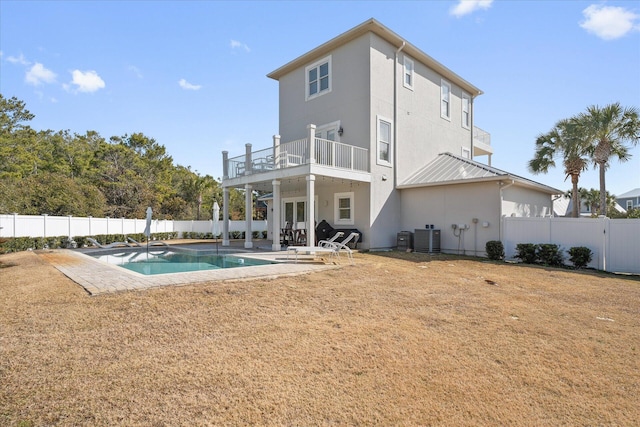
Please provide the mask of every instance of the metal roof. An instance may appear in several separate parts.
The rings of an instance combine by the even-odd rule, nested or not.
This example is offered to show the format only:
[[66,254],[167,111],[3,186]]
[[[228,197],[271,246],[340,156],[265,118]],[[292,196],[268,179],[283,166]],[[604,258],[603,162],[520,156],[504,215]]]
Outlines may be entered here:
[[473,182],[511,180],[523,186],[532,187],[549,194],[562,194],[562,191],[539,183],[481,163],[454,155],[450,153],[441,153],[431,162],[406,179],[406,180],[398,185],[399,189],[406,188],[432,186],[450,184],[461,184]]
[[631,198],[640,197],[640,188],[636,188],[632,190],[617,196],[616,197],[617,199],[626,198]]

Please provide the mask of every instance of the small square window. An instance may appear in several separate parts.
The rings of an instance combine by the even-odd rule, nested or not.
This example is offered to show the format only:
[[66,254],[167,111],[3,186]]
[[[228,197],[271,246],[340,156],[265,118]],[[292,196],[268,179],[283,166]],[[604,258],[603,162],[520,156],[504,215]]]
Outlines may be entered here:
[[334,217],[334,224],[350,225],[354,224],[354,192],[349,192],[347,193],[336,193],[334,196],[334,204],[335,208]]

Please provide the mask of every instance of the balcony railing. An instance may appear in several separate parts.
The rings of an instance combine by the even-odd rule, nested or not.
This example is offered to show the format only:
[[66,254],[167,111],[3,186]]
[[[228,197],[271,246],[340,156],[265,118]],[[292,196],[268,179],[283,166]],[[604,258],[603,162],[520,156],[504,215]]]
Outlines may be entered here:
[[474,142],[474,144],[479,143],[489,146],[491,145],[491,134],[479,128],[474,126],[473,136]]
[[[248,153],[227,160],[226,177],[230,178],[288,168],[312,163],[339,169],[344,169],[365,172],[369,172],[368,150],[355,146],[319,138],[313,138],[310,145],[309,138],[283,143],[275,143],[273,147]],[[309,153],[315,153],[312,158]]]

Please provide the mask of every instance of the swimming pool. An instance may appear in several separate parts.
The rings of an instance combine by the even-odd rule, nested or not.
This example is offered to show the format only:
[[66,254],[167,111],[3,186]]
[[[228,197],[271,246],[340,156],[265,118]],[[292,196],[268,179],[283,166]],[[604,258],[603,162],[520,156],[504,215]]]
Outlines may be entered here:
[[197,253],[193,251],[185,252],[169,249],[159,250],[154,248],[148,252],[145,250],[112,252],[91,254],[91,256],[101,261],[127,269],[145,275],[151,275],[211,270],[275,264],[275,262],[246,257],[239,253],[229,254]]

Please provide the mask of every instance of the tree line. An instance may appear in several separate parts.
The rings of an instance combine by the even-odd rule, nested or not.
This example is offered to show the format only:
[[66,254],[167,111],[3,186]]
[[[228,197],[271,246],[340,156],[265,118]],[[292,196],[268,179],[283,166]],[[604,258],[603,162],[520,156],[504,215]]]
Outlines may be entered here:
[[[556,166],[555,159],[561,159],[567,178],[571,178],[572,188],[569,193],[572,199],[573,217],[578,217],[581,201],[585,201],[598,209],[598,215],[607,215],[612,200],[606,200],[609,195],[606,189],[606,170],[611,167],[611,161],[616,159],[621,162],[628,161],[632,155],[628,150],[640,142],[640,120],[637,107],[623,107],[618,102],[601,107],[594,105],[590,106],[583,112],[569,118],[558,121],[551,130],[538,136],[536,140],[534,158],[529,161],[529,170],[534,173],[546,173],[551,168]],[[591,164],[599,170],[600,189],[587,191],[578,187],[580,174]],[[596,203],[593,199],[594,195],[600,199]]]
[[[67,130],[34,130],[28,124],[35,116],[26,109],[25,103],[15,97],[6,98],[0,93],[0,213],[18,213],[28,215],[60,215],[137,218],[144,218],[147,206],[151,206],[157,219],[211,219],[213,202],[223,203],[221,184],[208,174],[203,176],[187,167],[176,165],[164,146],[141,132],[111,137],[107,140],[95,131],[88,131],[83,134],[72,133]],[[245,219],[244,191],[231,189],[229,204],[230,219]]]

